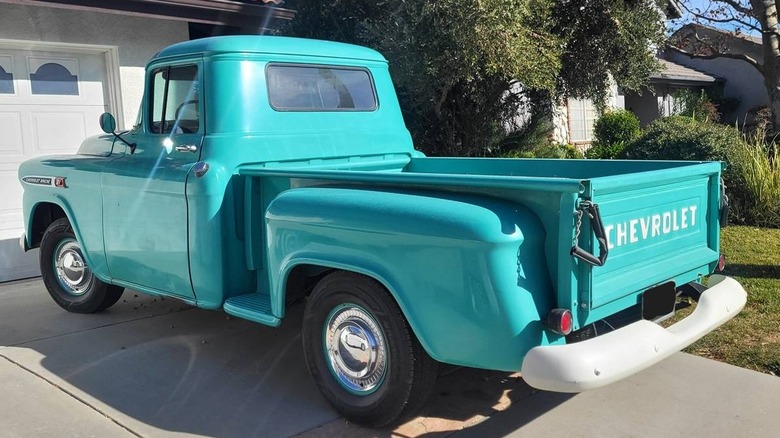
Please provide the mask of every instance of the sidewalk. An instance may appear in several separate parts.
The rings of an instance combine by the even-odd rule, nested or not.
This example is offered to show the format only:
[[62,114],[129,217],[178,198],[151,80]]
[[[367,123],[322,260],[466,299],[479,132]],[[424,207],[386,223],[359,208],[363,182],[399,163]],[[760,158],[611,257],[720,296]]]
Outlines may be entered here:
[[136,436],[280,437],[447,436],[492,436],[709,437],[772,436],[780,429],[780,379],[681,353],[646,371],[607,388],[577,395],[536,392],[514,374],[442,366],[435,394],[422,415],[393,430],[367,430],[345,422],[325,401],[306,372],[300,341],[301,307],[292,307],[280,328],[275,329],[229,317],[224,313],[199,310],[170,299],[163,300],[127,291],[118,304],[105,312],[92,315],[69,314],[55,305],[38,279],[0,285],[0,435],[15,437],[113,437]]

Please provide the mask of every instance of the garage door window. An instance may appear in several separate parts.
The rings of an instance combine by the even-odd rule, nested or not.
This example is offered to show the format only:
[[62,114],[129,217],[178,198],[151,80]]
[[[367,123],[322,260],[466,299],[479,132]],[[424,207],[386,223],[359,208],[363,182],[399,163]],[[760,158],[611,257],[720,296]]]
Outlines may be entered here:
[[11,72],[13,71],[12,66],[12,61],[10,57],[0,56],[0,94],[15,94],[14,88],[13,75]]
[[50,62],[42,65],[35,72],[30,74],[31,88],[32,94],[36,95],[78,95],[78,76],[70,73],[69,69],[58,63]]

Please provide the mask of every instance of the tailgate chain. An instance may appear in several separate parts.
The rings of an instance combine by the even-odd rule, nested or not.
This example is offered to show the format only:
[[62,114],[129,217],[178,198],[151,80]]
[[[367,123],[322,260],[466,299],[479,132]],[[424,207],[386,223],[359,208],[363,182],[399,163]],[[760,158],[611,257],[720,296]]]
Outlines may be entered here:
[[[583,201],[575,211],[576,221],[573,243],[570,253],[572,256],[581,260],[594,266],[603,266],[607,260],[608,250],[607,238],[597,204],[587,201]],[[578,243],[581,231],[582,219],[585,214],[590,220],[593,231],[599,244],[599,255],[597,258],[595,255],[580,247]]]

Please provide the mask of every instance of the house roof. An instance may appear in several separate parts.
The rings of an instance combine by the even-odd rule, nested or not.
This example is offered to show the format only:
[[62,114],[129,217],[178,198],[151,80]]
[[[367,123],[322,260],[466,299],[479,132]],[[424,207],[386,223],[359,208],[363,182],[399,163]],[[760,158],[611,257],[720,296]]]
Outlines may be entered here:
[[737,33],[724,29],[722,29],[698,23],[687,23],[672,33],[671,40],[679,36],[683,36],[687,33],[693,31],[703,31],[709,34],[717,34],[732,39],[751,43],[761,46],[763,43],[761,37],[752,35],[745,33]]
[[707,85],[722,81],[723,79],[701,71],[664,59],[659,59],[663,68],[661,72],[656,73],[650,76],[650,82],[657,83],[675,83],[693,85]]
[[291,20],[295,15],[295,11],[274,6],[282,0],[110,0],[0,0],[0,3],[5,3],[44,6],[67,9],[96,11],[116,14],[140,16],[218,25],[265,28],[271,19]]

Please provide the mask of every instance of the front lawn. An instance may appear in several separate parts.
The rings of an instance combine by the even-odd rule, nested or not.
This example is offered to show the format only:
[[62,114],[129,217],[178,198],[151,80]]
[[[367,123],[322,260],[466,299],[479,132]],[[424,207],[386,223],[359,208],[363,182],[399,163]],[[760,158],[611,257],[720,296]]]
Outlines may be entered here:
[[723,229],[721,237],[721,250],[726,256],[726,269],[724,274],[736,278],[745,288],[748,293],[748,302],[740,314],[717,330],[691,346],[685,351],[701,356],[710,358],[738,366],[780,376],[780,229],[771,229],[737,226],[731,226]]

